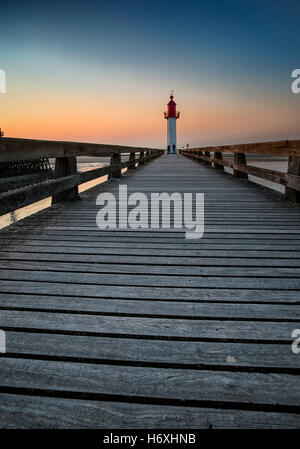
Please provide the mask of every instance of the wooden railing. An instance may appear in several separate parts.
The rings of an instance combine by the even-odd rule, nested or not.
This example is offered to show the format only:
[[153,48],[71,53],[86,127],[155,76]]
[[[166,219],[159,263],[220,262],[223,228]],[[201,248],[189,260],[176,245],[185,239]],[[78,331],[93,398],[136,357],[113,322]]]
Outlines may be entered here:
[[[49,174],[44,173],[6,178],[0,178],[0,204],[0,216],[43,199],[52,196],[52,204],[67,201],[79,199],[78,185],[106,175],[110,178],[120,177],[123,168],[136,169],[136,164],[141,165],[163,154],[163,150],[148,148],[85,143],[35,140],[11,138],[0,138],[0,162],[7,162],[27,160],[36,160],[42,158],[55,158],[55,170],[49,180]],[[84,172],[77,172],[77,156],[111,157],[109,165]],[[122,162],[121,160],[121,154],[129,154],[129,160]]]
[[[225,166],[233,169],[233,176],[240,178],[248,178],[249,174],[285,186],[285,196],[288,200],[300,203],[300,140],[294,140],[292,141],[284,141],[268,142],[221,146],[181,149],[180,153],[186,156],[202,161],[206,164],[219,170],[224,170]],[[246,154],[252,154],[274,156],[288,156],[288,171],[285,173],[273,170],[247,165]],[[234,161],[223,158],[223,153],[233,153]]]

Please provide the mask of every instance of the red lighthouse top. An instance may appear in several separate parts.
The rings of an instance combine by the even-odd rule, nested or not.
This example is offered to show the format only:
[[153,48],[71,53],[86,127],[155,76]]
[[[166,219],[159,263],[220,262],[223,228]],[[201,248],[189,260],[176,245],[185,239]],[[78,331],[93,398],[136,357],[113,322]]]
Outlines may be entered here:
[[176,104],[174,100],[173,99],[173,95],[171,95],[170,98],[170,100],[168,104],[168,115],[169,119],[171,117],[175,117],[176,119]]
[[174,97],[171,93],[170,98],[170,100],[167,106],[168,106],[168,111],[164,113],[164,115],[166,119],[171,118],[179,118],[179,112],[176,112],[176,104],[174,100],[173,99]]

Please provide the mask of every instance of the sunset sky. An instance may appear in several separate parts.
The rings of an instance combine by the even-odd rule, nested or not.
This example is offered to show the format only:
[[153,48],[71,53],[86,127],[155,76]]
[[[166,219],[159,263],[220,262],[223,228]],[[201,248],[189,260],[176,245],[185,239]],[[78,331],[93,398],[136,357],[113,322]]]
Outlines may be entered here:
[[4,129],[6,136],[45,139],[84,141],[162,147],[166,147],[166,122],[163,117],[170,89],[175,89],[175,99],[181,114],[178,124],[178,147],[185,145],[195,146],[256,141],[300,138],[300,94],[296,95],[291,92],[291,71],[300,67],[300,2],[296,0],[278,0],[176,1],[90,1],[16,1],[12,0],[1,4],[0,41],[0,68],[7,72],[7,93],[0,96],[0,127]]

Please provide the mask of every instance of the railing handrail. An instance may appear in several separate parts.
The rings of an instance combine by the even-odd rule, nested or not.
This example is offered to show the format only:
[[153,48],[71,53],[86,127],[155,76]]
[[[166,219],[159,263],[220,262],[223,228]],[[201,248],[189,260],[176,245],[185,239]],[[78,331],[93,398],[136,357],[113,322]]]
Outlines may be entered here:
[[260,142],[226,145],[201,147],[184,149],[183,151],[188,152],[200,151],[219,152],[244,153],[276,155],[289,156],[296,155],[300,156],[300,140],[280,140],[282,141]]
[[119,153],[144,152],[148,151],[153,152],[157,150],[156,148],[150,148],[126,146],[109,144],[91,143],[80,142],[58,141],[46,140],[28,139],[5,137],[0,137],[0,162],[8,162],[20,160],[24,160],[37,159],[45,157],[50,158],[78,156],[85,156],[108,157],[113,153]]
[[[265,179],[285,186],[285,195],[287,199],[296,202],[300,202],[300,140],[287,140],[285,141],[264,142],[219,146],[214,146],[194,148],[188,148],[180,150],[180,154],[202,161],[206,164],[220,170],[224,170],[225,165],[233,170],[233,176],[240,178],[246,178],[250,175]],[[287,173],[277,171],[248,165],[246,161],[246,154],[278,156],[288,156],[288,169]],[[223,159],[223,153],[233,153],[234,161],[227,159]]]
[[[42,171],[40,177],[36,174],[25,176],[17,176],[1,179],[0,186],[0,215],[8,213],[42,199],[52,196],[52,204],[79,199],[78,186],[84,183],[108,174],[108,178],[120,177],[123,168],[132,169],[145,163],[163,154],[164,150],[149,148],[70,142],[52,141],[12,138],[0,138],[0,163],[12,162],[45,158],[55,158],[55,170],[52,176],[45,178]],[[99,157],[110,157],[110,165],[79,173],[77,169],[77,162],[76,157],[84,155]],[[120,156],[125,153],[129,155],[128,161],[122,161]]]

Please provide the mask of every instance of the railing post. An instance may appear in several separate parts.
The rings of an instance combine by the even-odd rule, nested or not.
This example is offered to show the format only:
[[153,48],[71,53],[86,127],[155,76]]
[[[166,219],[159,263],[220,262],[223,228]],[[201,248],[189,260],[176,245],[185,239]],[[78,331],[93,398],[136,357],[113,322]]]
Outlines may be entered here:
[[128,169],[133,169],[137,168],[135,166],[136,161],[135,156],[135,152],[131,152],[129,158],[129,164]]
[[[214,152],[214,158],[216,159],[223,160],[222,152]],[[214,168],[216,168],[216,169],[224,171],[224,166],[215,162],[214,164]]]
[[[234,153],[234,162],[239,165],[245,165],[247,164],[246,159],[246,154],[244,153]],[[248,179],[248,174],[243,172],[241,172],[235,169],[233,169],[233,176],[239,178]]]
[[111,154],[110,169],[110,174],[109,178],[120,178],[121,176],[121,153],[113,153]]
[[[210,157],[210,152],[209,151],[205,151],[205,155],[204,153],[205,156],[210,158],[211,156]],[[207,165],[212,166],[212,163],[209,161],[205,161],[205,162]]]
[[145,160],[145,152],[143,151],[141,151],[140,154],[138,161],[139,165],[143,165]]
[[[77,174],[77,164],[76,157],[65,157],[61,158],[56,158],[55,163],[55,178],[59,178]],[[61,192],[52,196],[52,204],[60,203],[61,202],[72,201],[80,199],[78,192],[78,186],[76,186]]]
[[[300,157],[298,156],[289,156],[288,165],[288,169],[287,174],[290,175],[294,175],[299,176],[300,174]],[[291,201],[296,202],[300,202],[300,192],[289,187],[286,187],[285,192],[285,198]]]

